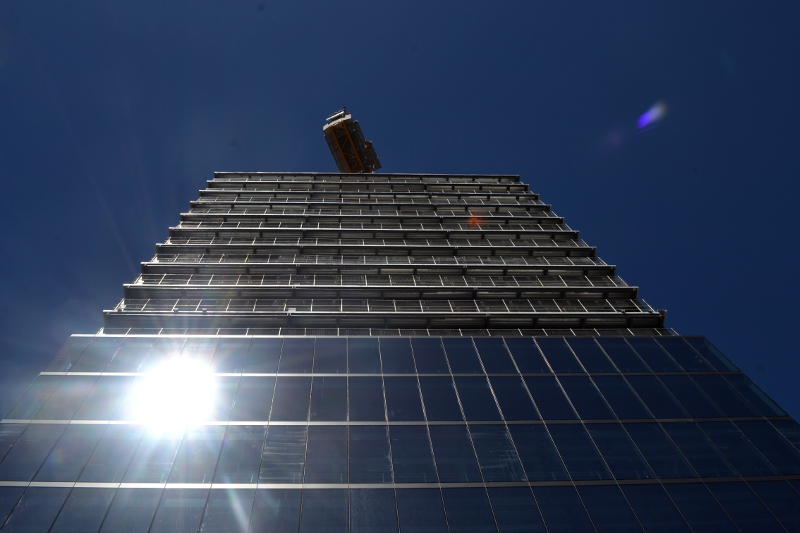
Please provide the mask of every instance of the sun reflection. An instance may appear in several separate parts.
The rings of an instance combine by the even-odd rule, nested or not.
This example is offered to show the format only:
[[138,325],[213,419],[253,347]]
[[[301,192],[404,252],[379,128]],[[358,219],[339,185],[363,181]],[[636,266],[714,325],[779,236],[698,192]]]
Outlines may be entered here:
[[204,422],[210,418],[215,394],[215,380],[211,368],[199,361],[184,357],[173,357],[153,368],[137,380],[129,400],[132,418],[136,421],[161,431],[182,430],[188,426]]

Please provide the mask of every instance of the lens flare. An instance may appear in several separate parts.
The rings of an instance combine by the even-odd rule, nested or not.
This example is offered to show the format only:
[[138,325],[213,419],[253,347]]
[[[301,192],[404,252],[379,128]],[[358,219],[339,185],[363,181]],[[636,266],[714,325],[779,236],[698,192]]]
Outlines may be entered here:
[[174,357],[158,365],[139,378],[134,385],[130,399],[130,407],[132,418],[136,421],[161,431],[182,430],[188,426],[204,422],[210,418],[215,395],[215,383],[214,374],[208,366],[199,361],[184,357]]
[[664,118],[667,112],[667,104],[663,101],[658,101],[650,107],[647,111],[640,115],[637,121],[637,125],[639,129],[644,129],[653,125]]

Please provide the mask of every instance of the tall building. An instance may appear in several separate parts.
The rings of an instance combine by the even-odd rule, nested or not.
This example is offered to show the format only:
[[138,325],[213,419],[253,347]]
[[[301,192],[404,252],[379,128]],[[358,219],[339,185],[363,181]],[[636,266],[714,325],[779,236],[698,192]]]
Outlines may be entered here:
[[216,173],[131,284],[124,285],[124,300],[104,313],[105,327],[96,335],[74,335],[0,424],[0,521],[4,531],[213,532],[251,531],[352,532],[793,531],[800,531],[800,427],[704,338],[683,336],[664,327],[664,312],[654,308],[515,175]]

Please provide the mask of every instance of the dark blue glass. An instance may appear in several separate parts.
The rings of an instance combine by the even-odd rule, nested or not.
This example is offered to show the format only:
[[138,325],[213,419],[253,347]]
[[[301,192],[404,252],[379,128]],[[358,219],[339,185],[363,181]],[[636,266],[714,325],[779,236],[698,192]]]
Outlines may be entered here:
[[425,426],[390,426],[390,438],[392,453],[392,460],[394,471],[394,479],[396,483],[433,482],[437,480],[428,434]]
[[210,483],[216,466],[225,430],[225,426],[197,426],[186,430],[168,479],[168,483]]
[[525,381],[542,418],[546,420],[571,419],[576,419],[577,417],[555,377],[547,376],[527,376]]
[[10,513],[19,500],[26,487],[7,487],[0,487],[0,524],[3,524]]
[[700,424],[701,429],[706,433],[725,458],[740,474],[748,476],[771,475],[775,473],[772,467],[735,425],[729,422],[705,422]]
[[104,426],[82,425],[72,425],[67,427],[59,440],[54,446],[34,478],[37,481],[76,481],[79,474],[83,467],[89,459],[97,443],[105,432]]
[[680,337],[670,337],[666,336],[660,338],[656,341],[672,355],[673,359],[679,363],[685,370],[690,372],[697,371],[709,371],[713,369],[709,363],[696,351]]
[[455,377],[455,382],[461,403],[466,419],[472,421],[485,421],[500,420],[501,418],[487,380],[485,377]]
[[670,441],[667,436],[657,424],[651,423],[629,423],[624,426],[657,476],[664,478],[686,478],[697,477],[694,472],[685,461],[678,450]]
[[349,460],[350,483],[387,483],[392,481],[392,475],[387,426],[364,426],[352,425],[349,432]]
[[566,339],[568,343],[577,356],[583,366],[588,372],[599,373],[616,373],[617,371],[603,352],[593,338],[587,338],[580,337],[574,338]]
[[339,339],[331,338],[316,338],[313,372],[318,373],[347,373],[347,339],[343,338]]
[[112,338],[107,339],[95,338],[89,343],[76,362],[68,369],[73,372],[85,372],[89,371],[98,372],[104,371],[109,362],[111,361],[121,343],[120,339]]
[[772,481],[770,482],[749,482],[750,488],[759,496],[761,500],[767,507],[779,520],[788,531],[800,531],[800,496],[786,481]]
[[466,426],[458,425],[431,425],[429,429],[439,476],[441,482],[478,482],[482,481],[476,458]]
[[310,395],[311,378],[307,377],[295,377],[279,376],[276,383],[272,409],[271,414],[271,420],[278,421],[307,421]]
[[506,347],[501,338],[475,338],[474,341],[479,353],[485,369],[487,373],[491,374],[510,373],[516,374],[517,370]]
[[623,377],[619,376],[594,376],[593,381],[600,391],[618,418],[623,419],[640,419],[653,418],[646,408],[635,394]]
[[538,420],[540,418],[524,385],[520,377],[516,376],[490,376],[490,381],[505,420]]
[[784,531],[774,517],[749,488],[746,483],[712,483],[708,486],[716,498],[736,524],[743,531]]
[[394,491],[382,489],[352,489],[350,493],[350,533],[397,533],[398,524]]
[[718,350],[706,339],[701,337],[685,337],[685,340],[696,350],[716,369],[720,371],[738,371],[738,369]]
[[224,441],[214,476],[214,483],[254,483],[258,481],[258,474],[266,428],[262,426],[228,426],[226,432]]
[[352,421],[384,421],[386,417],[384,407],[384,399],[382,379],[379,377],[349,377],[348,382],[349,406],[349,419]]
[[15,532],[15,531],[35,533],[48,530],[56,517],[70,491],[68,488],[52,488],[28,487],[12,511],[4,526],[4,531]]
[[211,489],[200,531],[204,533],[235,533],[248,531],[253,502],[256,491],[243,489]]
[[442,341],[446,351],[450,367],[453,373],[482,373],[483,371],[474,346],[471,339],[467,338],[443,338]]
[[286,338],[284,340],[282,353],[278,370],[279,373],[310,373],[313,367],[314,349],[314,338]]
[[505,342],[509,350],[513,357],[520,372],[525,373],[550,373],[552,372],[537,346],[531,338],[505,338]]
[[722,411],[726,416],[733,417],[740,417],[757,416],[755,411],[731,386],[722,375],[697,375],[691,377],[701,389]]
[[0,464],[0,479],[4,480],[25,481],[31,480],[67,426],[60,424],[45,424],[43,425],[30,425],[5,456]]
[[624,338],[598,338],[597,341],[617,368],[622,372],[649,372],[650,370],[626,342]]
[[230,420],[241,421],[265,421],[269,419],[275,385],[275,377],[252,377],[244,376],[239,379],[239,387],[229,413]]
[[781,417],[788,414],[774,402],[765,394],[746,376],[741,374],[724,376],[725,378],[754,409],[759,416],[773,417],[774,416]]
[[309,426],[308,431],[308,442],[306,454],[306,465],[304,479],[304,483],[348,483],[348,426]]
[[263,483],[301,483],[303,478],[307,438],[307,426],[285,426],[273,425],[268,428],[265,444],[262,451],[259,477],[259,481]]
[[321,377],[317,376],[313,378],[310,407],[310,420],[315,421],[340,421],[347,420],[347,378],[343,377]]
[[67,499],[49,533],[75,533],[94,532],[98,530],[114,495],[114,490],[105,488],[74,488]]
[[311,489],[304,489],[302,497],[300,533],[317,533],[321,531],[330,532],[346,532],[348,528],[348,494],[347,490]]
[[264,532],[297,531],[299,526],[301,490],[280,490],[271,489],[255,491],[252,511],[250,519],[250,532]]
[[27,427],[27,424],[19,424],[7,423],[5,424],[0,424],[0,460],[4,457]]
[[533,492],[550,533],[562,532],[567,533],[595,531],[583,505],[573,487],[533,487]]
[[422,390],[422,395],[427,419],[431,421],[459,421],[463,419],[456,395],[454,383],[450,377],[443,377],[424,376],[419,378],[419,382]]
[[581,418],[586,420],[607,419],[612,419],[616,417],[612,413],[597,389],[588,376],[562,376],[558,378],[572,403]]
[[150,529],[148,533],[195,533],[199,528],[209,494],[209,490],[197,489],[166,489],[163,493]]
[[281,354],[283,339],[263,339],[255,338],[252,342],[247,353],[242,362],[242,372],[247,373],[273,373],[277,372]]
[[354,373],[381,373],[381,366],[380,355],[377,338],[350,338],[348,341],[348,356],[349,372]]
[[96,376],[72,376],[68,377],[64,376],[60,385],[44,403],[34,417],[37,419],[60,420],[68,420],[72,419],[77,410],[83,403],[93,388],[95,383],[99,378]]
[[586,428],[593,439],[612,472],[617,479],[647,479],[655,476],[625,431],[622,425],[616,424],[587,424]]
[[793,445],[795,449],[800,450],[800,425],[794,420],[773,420],[769,422]]
[[143,434],[142,426],[109,425],[106,431],[80,475],[79,481],[86,482],[120,482],[138,446]]
[[563,372],[567,373],[574,372],[585,372],[563,338],[537,338],[536,340],[541,350],[544,354],[554,372]]
[[577,488],[581,498],[598,532],[641,531],[641,527],[638,522],[618,487],[614,485],[605,485],[603,486],[581,486]]
[[687,415],[675,399],[660,382],[656,376],[627,376],[628,381],[656,418],[686,418]]
[[384,382],[388,419],[391,421],[423,421],[424,419],[421,405],[417,379],[413,377],[392,377],[388,376],[384,378]]
[[705,486],[696,483],[688,484],[665,484],[664,486],[685,519],[695,531],[724,532],[735,530],[735,527],[717,502]]
[[55,357],[46,368],[47,371],[69,371],[72,367],[80,358],[84,351],[93,339],[70,337],[61,347]]
[[226,373],[237,373],[242,372],[246,358],[252,339],[220,339],[213,360],[213,367],[215,372]]
[[380,338],[380,348],[383,371],[385,374],[406,373],[414,373],[415,369],[410,344],[408,338]]
[[607,479],[612,478],[591,439],[581,424],[550,424],[548,428],[559,452],[573,480],[584,480]]
[[442,501],[439,489],[401,489],[396,492],[400,529],[403,533],[431,533],[448,531],[442,507]]
[[724,460],[720,453],[700,428],[694,423],[688,422],[684,423],[664,423],[663,427],[696,471],[703,477],[716,477],[735,476],[736,474]]
[[648,532],[652,531],[657,532],[672,533],[676,531],[690,531],[685,522],[661,486],[657,485],[623,485],[622,489],[640,522]]
[[74,419],[95,420],[117,420],[127,418],[131,407],[129,397],[126,393],[134,382],[136,378],[132,376],[110,376],[106,375],[95,381],[93,389],[81,406],[74,415]]
[[734,423],[758,449],[781,475],[800,474],[800,452],[796,449],[766,421],[741,421]]
[[422,373],[437,373],[448,374],[449,370],[447,362],[441,342],[439,338],[431,337],[433,338],[413,338],[411,341],[417,372]]
[[518,456],[505,425],[470,425],[469,429],[478,458],[479,464],[485,481],[489,482],[496,481],[524,481],[526,477]]
[[181,441],[181,435],[168,433],[158,434],[145,430],[144,434],[123,478],[123,482],[130,483],[165,483],[172,468],[177,451]]
[[661,382],[673,395],[679,402],[690,416],[696,418],[708,418],[721,417],[722,413],[710,400],[695,384],[689,376],[681,375],[666,375],[660,377]]
[[497,524],[501,533],[546,533],[545,527],[538,509],[533,499],[531,491],[528,487],[496,487],[487,489]]
[[652,338],[627,338],[627,342],[637,351],[641,358],[651,369],[657,372],[666,372],[679,371],[683,370],[679,364]]
[[481,488],[451,488],[443,490],[444,501],[450,533],[496,533],[497,529],[487,497],[485,489]]
[[104,533],[142,533],[147,532],[152,520],[162,492],[160,489],[121,488],[116,491],[114,498],[102,524],[100,531]]
[[561,459],[558,454],[546,428],[543,424],[531,425],[519,425],[515,424],[509,426],[515,445],[527,475],[527,480],[534,481],[567,480],[568,475]]

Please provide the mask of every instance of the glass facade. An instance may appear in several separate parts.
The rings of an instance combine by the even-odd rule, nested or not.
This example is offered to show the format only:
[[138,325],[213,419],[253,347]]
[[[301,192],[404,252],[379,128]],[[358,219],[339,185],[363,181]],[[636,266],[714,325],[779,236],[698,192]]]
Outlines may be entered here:
[[[159,252],[136,282],[126,286],[126,299],[107,314],[106,329],[95,335],[73,335],[0,423],[0,527],[4,531],[208,532],[213,531],[472,532],[800,530],[800,426],[706,340],[663,329],[661,312],[652,311],[601,259],[575,263],[583,255],[560,255],[544,244],[517,256],[518,242],[485,255],[393,255],[376,245],[359,257],[350,249],[325,256],[298,246],[294,235],[279,260],[252,263],[249,255],[215,263]],[[501,232],[572,231],[513,176],[218,175],[181,221],[188,239],[168,246],[207,248],[206,255],[234,244],[192,240],[194,233],[259,227],[276,240],[282,228],[423,233],[425,239],[454,238],[480,224]],[[367,301],[393,301],[394,307],[373,318],[342,311],[345,299]],[[453,301],[506,302],[466,320]],[[244,298],[285,302],[264,314],[229,303]],[[287,302],[311,286],[306,311],[286,311]],[[549,299],[556,308],[513,309],[507,303]],[[419,301],[439,305],[410,311],[396,305]],[[208,297],[225,304],[203,311],[199,307]],[[479,212],[492,223],[468,219],[487,205],[497,208]],[[154,310],[129,303],[146,295]],[[616,309],[621,300],[639,302],[624,312]],[[175,308],[182,299],[197,301],[194,307]],[[248,233],[254,254],[263,245]]]

